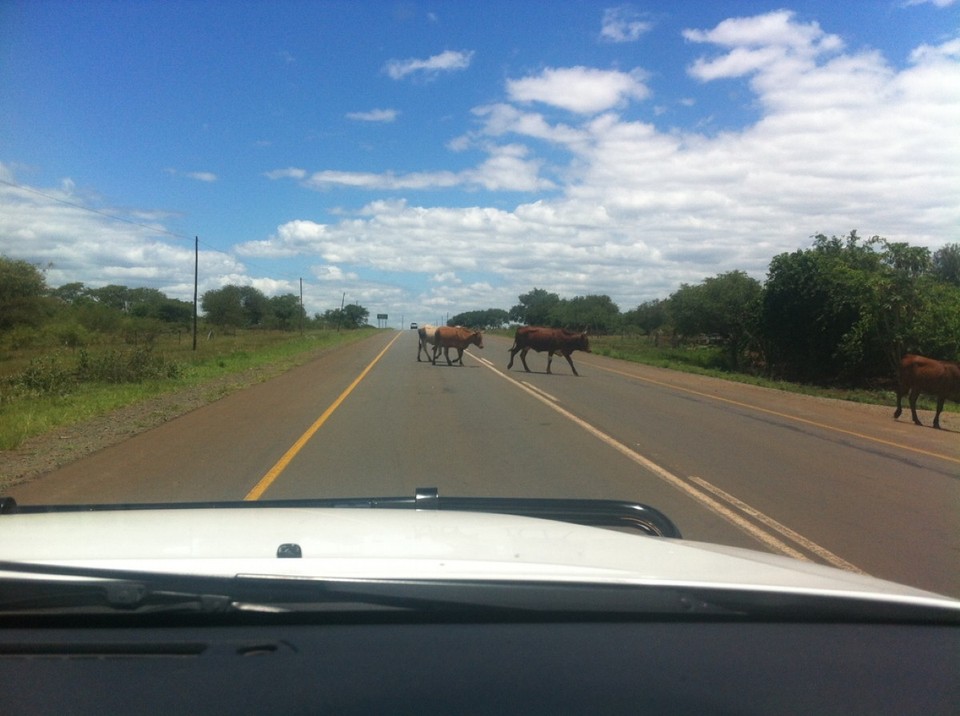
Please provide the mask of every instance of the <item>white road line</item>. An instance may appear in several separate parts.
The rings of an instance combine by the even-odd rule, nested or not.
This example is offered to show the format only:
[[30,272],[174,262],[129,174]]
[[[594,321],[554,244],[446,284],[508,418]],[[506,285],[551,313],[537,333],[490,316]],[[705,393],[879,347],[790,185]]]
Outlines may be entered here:
[[696,476],[691,476],[690,480],[760,522],[813,553],[828,563],[839,568],[862,574],[865,573],[859,568],[805,537],[745,503],[716,486]]
[[[484,362],[488,368],[501,378],[510,382],[544,404],[675,488],[680,490],[711,511],[753,537],[773,551],[804,561],[812,561],[808,556],[792,547],[769,532],[759,527],[699,489],[565,409],[533,387],[502,372],[491,364]],[[755,519],[768,526],[779,525],[781,534],[840,568],[864,574],[862,570],[834,555],[824,548],[809,540],[703,480],[699,478],[691,478],[703,487],[717,494],[721,493],[727,499]]]
[[530,389],[547,398],[555,403],[559,402],[557,398],[526,381],[520,381],[523,385]]

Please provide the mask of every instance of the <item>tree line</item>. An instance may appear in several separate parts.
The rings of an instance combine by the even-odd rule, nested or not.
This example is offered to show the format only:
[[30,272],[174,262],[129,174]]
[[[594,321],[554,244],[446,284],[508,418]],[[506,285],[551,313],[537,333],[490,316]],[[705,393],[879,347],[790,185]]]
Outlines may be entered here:
[[853,231],[844,237],[815,235],[811,247],[773,257],[763,283],[738,270],[722,273],[695,284],[683,284],[667,298],[648,301],[623,314],[607,295],[590,295],[566,299],[539,287],[519,296],[519,303],[506,312],[496,309],[468,312],[452,317],[448,323],[483,328],[501,327],[511,322],[584,330],[596,334],[639,332],[673,346],[693,341],[716,345],[723,350],[723,365],[730,370],[754,372],[781,379],[818,383],[868,384],[889,379],[902,355],[911,352],[946,360],[960,360],[960,244],[950,244],[935,251],[875,236],[865,239]]
[[[843,237],[815,235],[811,247],[773,257],[763,283],[738,270],[722,273],[695,284],[683,284],[668,297],[649,301],[623,313],[607,294],[565,298],[540,287],[520,295],[514,307],[467,311],[449,318],[448,324],[490,329],[515,323],[561,327],[598,334],[636,333],[649,335],[655,343],[666,346],[695,342],[717,345],[727,369],[749,371],[800,382],[862,384],[890,378],[901,354],[912,352],[947,360],[960,359],[960,243],[949,244],[936,251],[875,237],[864,239],[854,231]],[[78,282],[48,289],[43,271],[29,263],[0,257],[0,334],[7,345],[27,341],[45,329],[59,345],[82,345],[91,332],[141,331],[190,328],[193,303],[172,299],[155,289],[119,286],[87,287]],[[307,318],[298,298],[292,294],[268,297],[254,287],[230,285],[204,293],[201,302],[205,323],[222,328],[269,328],[293,331],[300,326],[353,329],[366,325],[370,312],[356,303]]]
[[[168,330],[187,331],[192,327],[194,303],[168,297],[157,289],[109,285],[95,288],[76,282],[52,288],[47,286],[45,272],[29,262],[0,256],[0,335],[9,347],[50,343],[75,347],[86,343],[96,334],[134,333],[145,336]],[[269,297],[255,287],[228,285],[204,293],[200,301],[204,325],[224,329],[258,329],[296,330],[301,327],[354,329],[366,326],[369,313],[363,306],[353,304],[307,317],[298,297],[293,294]]]

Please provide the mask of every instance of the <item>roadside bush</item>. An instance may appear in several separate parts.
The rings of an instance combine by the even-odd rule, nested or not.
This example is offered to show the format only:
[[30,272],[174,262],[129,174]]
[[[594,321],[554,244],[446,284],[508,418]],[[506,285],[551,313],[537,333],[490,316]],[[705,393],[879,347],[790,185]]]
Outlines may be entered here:
[[76,374],[79,380],[85,382],[130,383],[140,382],[147,379],[178,378],[182,376],[182,368],[178,363],[166,360],[162,354],[157,353],[149,346],[142,346],[126,351],[113,349],[96,354],[80,349]]
[[64,365],[59,354],[50,354],[33,359],[27,367],[17,374],[8,378],[5,392],[9,392],[17,394],[30,394],[42,396],[51,395],[62,395],[69,392],[76,386],[76,377],[73,371]]

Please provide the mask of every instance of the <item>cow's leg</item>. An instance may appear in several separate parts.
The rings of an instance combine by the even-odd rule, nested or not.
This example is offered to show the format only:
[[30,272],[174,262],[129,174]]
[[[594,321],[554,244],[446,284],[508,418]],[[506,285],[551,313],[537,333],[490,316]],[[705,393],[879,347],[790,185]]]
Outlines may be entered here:
[[509,371],[513,365],[516,353],[520,350],[515,341],[512,347],[508,350],[510,354],[510,359],[507,367]]
[[462,358],[464,352],[464,348],[457,348],[458,352],[458,357],[457,362],[459,362],[460,366],[464,366]]
[[942,395],[937,398],[937,407],[935,417],[933,423],[934,428],[940,429],[940,425],[939,421],[940,415],[944,406],[945,396]]
[[553,351],[551,350],[552,351],[548,351],[548,359],[546,373],[548,374],[552,374],[551,367],[553,355]]
[[452,364],[449,354],[449,346],[445,346],[443,350],[444,350],[444,355],[449,366],[453,365]]
[[894,415],[894,419],[898,419],[902,413],[902,399],[905,392],[899,385],[896,391],[897,402]]
[[527,354],[529,350],[529,347],[525,347],[521,350],[520,355],[521,361],[523,365],[526,372],[530,372],[530,370],[525,359]]
[[441,346],[437,343],[435,343],[432,348],[431,364],[435,365],[441,350]]
[[913,422],[918,425],[922,425],[922,423],[918,417],[916,410],[916,404],[920,393],[919,389],[914,388],[910,391],[909,398],[909,402],[911,410]]
[[572,361],[570,352],[563,352],[563,354],[571,368],[574,374],[575,375],[579,376],[579,375]]

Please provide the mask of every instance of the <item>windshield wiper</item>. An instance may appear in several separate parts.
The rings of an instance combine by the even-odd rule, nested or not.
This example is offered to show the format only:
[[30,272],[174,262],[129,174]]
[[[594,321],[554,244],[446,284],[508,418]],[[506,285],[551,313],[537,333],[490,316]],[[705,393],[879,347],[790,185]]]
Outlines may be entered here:
[[717,606],[688,594],[685,590],[665,587],[637,587],[632,585],[513,581],[509,580],[407,580],[302,578],[267,574],[240,574],[232,577],[174,574],[0,561],[0,609],[0,613],[57,613],[93,611],[99,613],[148,613],[171,612],[218,613],[237,612],[270,613],[341,612],[345,610],[398,610],[429,614],[487,616],[551,614],[582,615],[640,614],[645,615],[738,615],[740,610]]

